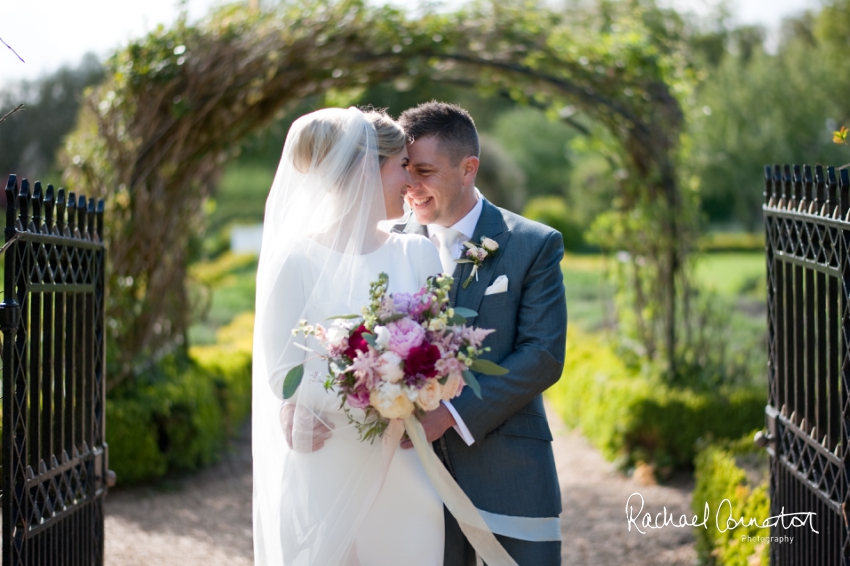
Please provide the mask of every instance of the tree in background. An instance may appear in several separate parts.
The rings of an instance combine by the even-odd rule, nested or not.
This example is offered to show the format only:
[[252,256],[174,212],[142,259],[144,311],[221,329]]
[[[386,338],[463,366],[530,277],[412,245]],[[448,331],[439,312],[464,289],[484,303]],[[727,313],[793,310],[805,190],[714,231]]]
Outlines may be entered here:
[[0,93],[0,114],[23,102],[27,109],[10,117],[5,123],[3,132],[0,136],[0,178],[4,179],[11,173],[17,174],[21,178],[47,174],[49,168],[54,165],[55,155],[62,143],[64,136],[73,128],[84,89],[101,81],[104,76],[103,67],[94,55],[88,53],[76,67],[64,67],[53,73],[33,81],[23,81]]
[[847,159],[831,144],[832,132],[840,123],[850,117],[850,108],[845,94],[850,83],[846,60],[847,38],[850,33],[850,9],[846,0],[826,6],[819,14],[809,13],[784,21],[775,54],[766,52],[764,47],[765,33],[760,28],[748,27],[729,28],[721,21],[711,35],[715,42],[693,40],[691,47],[706,63],[700,70],[700,83],[687,106],[689,145],[691,149],[683,165],[698,188],[703,212],[710,223],[735,225],[751,231],[760,231],[762,223],[762,194],[757,188],[763,183],[763,165],[774,163],[842,164]]

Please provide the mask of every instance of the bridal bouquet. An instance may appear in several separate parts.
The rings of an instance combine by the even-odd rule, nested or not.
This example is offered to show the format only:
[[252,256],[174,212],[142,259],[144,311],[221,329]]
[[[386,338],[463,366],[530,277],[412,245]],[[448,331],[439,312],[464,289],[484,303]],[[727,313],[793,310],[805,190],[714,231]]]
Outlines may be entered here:
[[[301,320],[293,335],[314,336],[326,351],[314,354],[328,361],[329,373],[324,383],[327,389],[336,389],[341,399],[341,405],[348,417],[357,427],[362,440],[373,440],[381,435],[391,419],[401,419],[437,408],[442,400],[453,399],[466,384],[480,397],[480,387],[472,371],[490,375],[504,375],[507,370],[479,356],[490,348],[482,348],[482,342],[494,330],[482,329],[466,324],[468,318],[478,314],[469,309],[449,307],[450,275],[431,278],[425,286],[415,294],[387,294],[388,276],[382,272],[377,281],[370,284],[370,301],[363,309],[361,315],[332,316],[329,328]],[[304,371],[303,363],[289,371],[284,380],[283,397],[290,398],[300,385]],[[361,409],[366,418],[356,418],[350,409]]]

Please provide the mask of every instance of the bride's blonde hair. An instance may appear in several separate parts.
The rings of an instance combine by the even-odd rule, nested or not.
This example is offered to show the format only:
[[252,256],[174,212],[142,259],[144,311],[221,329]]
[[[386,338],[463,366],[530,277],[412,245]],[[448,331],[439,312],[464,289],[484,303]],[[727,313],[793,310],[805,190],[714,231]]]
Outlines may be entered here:
[[[313,168],[319,166],[339,139],[341,131],[339,122],[332,120],[315,119],[308,123],[302,130],[296,141],[292,151],[292,159],[294,167],[301,173],[306,173]],[[379,166],[383,165],[389,157],[396,155],[403,150],[407,141],[407,137],[400,125],[396,122],[382,109],[366,109],[363,113],[366,118],[373,126],[376,136]]]
[[368,109],[364,111],[366,117],[374,126],[376,133],[379,158],[379,165],[383,166],[387,159],[400,153],[404,148],[408,140],[404,131],[400,125],[395,121],[382,109]]

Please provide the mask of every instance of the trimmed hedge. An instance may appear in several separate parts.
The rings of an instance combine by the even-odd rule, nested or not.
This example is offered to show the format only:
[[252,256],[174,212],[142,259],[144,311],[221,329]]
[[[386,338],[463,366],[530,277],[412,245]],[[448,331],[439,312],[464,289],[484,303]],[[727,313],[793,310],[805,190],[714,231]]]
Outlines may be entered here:
[[582,432],[608,459],[616,462],[624,470],[644,461],[662,474],[676,468],[690,468],[693,464],[698,440],[706,438],[737,438],[744,432],[761,425],[767,393],[759,389],[739,389],[728,392],[714,390],[698,391],[670,386],[649,372],[629,367],[600,337],[586,334],[572,326],[568,340],[565,367],[561,378],[546,394],[568,427],[581,427]]
[[251,394],[251,339],[254,313],[247,313],[237,317],[231,324],[219,330],[216,345],[192,347],[187,358],[169,355],[139,378],[132,389],[123,389],[106,400],[106,439],[109,445],[110,468],[116,472],[119,485],[159,478],[169,471],[190,470],[211,463],[218,458],[228,439],[250,412]]
[[[741,526],[722,532],[716,527],[715,516],[722,526],[730,514],[735,520],[755,518],[760,524],[770,516],[768,455],[765,450],[755,447],[752,433],[738,440],[714,443],[702,449],[696,459],[696,484],[693,496],[693,510],[699,517],[703,517],[704,507],[707,502],[712,513],[708,528],[696,528],[697,549],[703,561],[721,566],[766,566],[770,563],[768,542],[751,542],[741,537],[769,536],[769,529],[752,526]],[[731,505],[724,504],[721,512],[720,503],[727,498]]]
[[700,247],[702,251],[710,253],[717,252],[764,252],[765,248],[764,233],[734,232],[713,232],[705,235],[700,241]]

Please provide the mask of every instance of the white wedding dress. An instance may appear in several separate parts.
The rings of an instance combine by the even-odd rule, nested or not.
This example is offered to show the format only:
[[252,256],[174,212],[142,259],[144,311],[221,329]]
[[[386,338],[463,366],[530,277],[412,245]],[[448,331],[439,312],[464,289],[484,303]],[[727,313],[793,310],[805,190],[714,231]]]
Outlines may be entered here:
[[[359,441],[357,431],[340,408],[338,394],[322,385],[328,372],[327,363],[299,349],[289,347],[270,378],[269,396],[280,396],[285,370],[305,361],[305,373],[295,399],[300,410],[306,409],[334,428],[331,436],[317,452],[281,447],[281,465],[279,523],[282,559],[284,565],[436,566],[442,564],[444,543],[443,504],[429,481],[414,450],[403,450],[379,441],[372,443]],[[299,318],[329,326],[328,316],[357,314],[369,301],[369,285],[382,271],[389,276],[389,293],[416,293],[430,276],[441,273],[440,257],[432,243],[422,236],[390,234],[386,243],[374,252],[351,258],[305,239],[304,252],[290,254],[271,298],[268,313],[280,330],[295,329]],[[315,289],[317,275],[330,266],[345,261],[352,264],[346,269],[357,278],[349,282],[352,294],[343,298],[331,289]],[[322,351],[313,338],[300,339],[301,344]],[[307,311],[302,310],[304,295],[320,299],[310,301]],[[275,560],[259,557],[258,563],[272,564]],[[267,343],[266,350],[271,351],[275,345]],[[272,500],[277,496],[266,489]],[[281,336],[276,330],[268,336]]]

